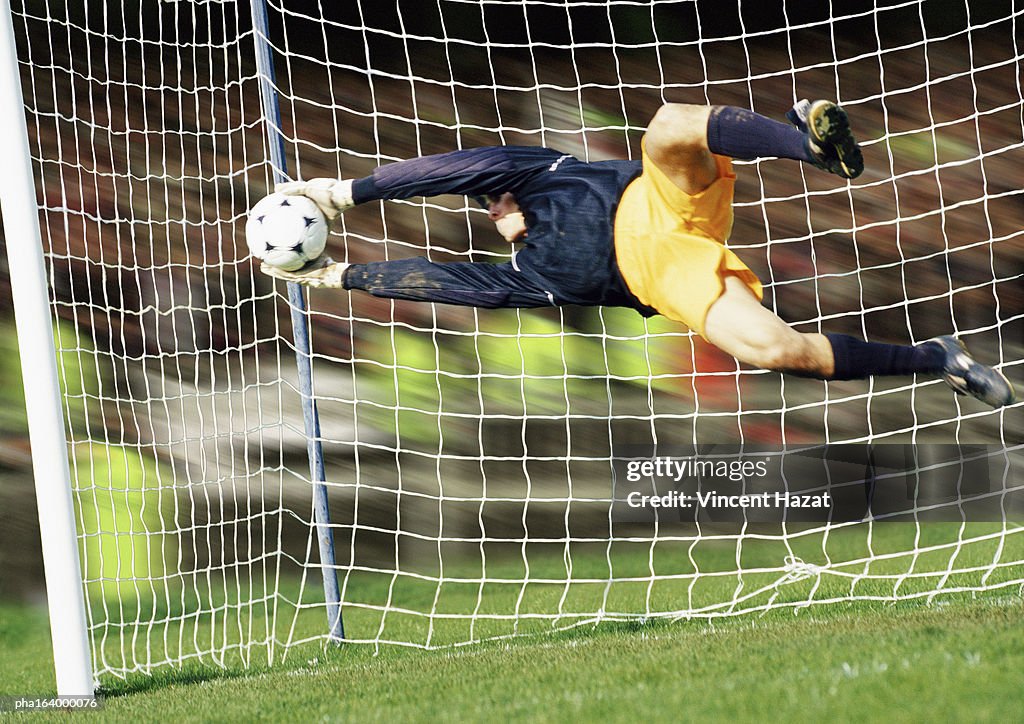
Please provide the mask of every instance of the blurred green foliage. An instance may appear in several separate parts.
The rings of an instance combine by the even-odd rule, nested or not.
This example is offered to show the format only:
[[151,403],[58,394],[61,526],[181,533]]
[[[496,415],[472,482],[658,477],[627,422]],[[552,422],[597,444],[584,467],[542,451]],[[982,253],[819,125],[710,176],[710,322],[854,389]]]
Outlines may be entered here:
[[27,434],[27,428],[24,393],[21,378],[21,368],[18,351],[17,340],[13,324],[5,320],[0,326],[0,377],[4,382],[0,387],[0,433],[6,441],[13,436]]
[[647,320],[628,309],[604,308],[577,329],[543,314],[506,312],[482,315],[478,332],[464,334],[446,329],[428,333],[396,326],[387,334],[367,339],[362,361],[356,361],[357,400],[373,400],[367,411],[377,428],[402,437],[403,445],[432,451],[481,415],[527,417],[590,414],[602,407],[607,410],[609,384],[632,389],[639,395],[646,395],[648,385],[671,392],[678,387],[681,376],[690,373],[687,341],[663,333],[681,329],[662,317]]
[[[66,420],[75,430],[84,427],[88,398],[97,399],[100,382],[95,367],[86,367],[83,363],[84,358],[96,355],[89,347],[84,346],[80,335],[73,326],[58,319],[54,328],[54,338],[57,351],[57,369],[64,400]],[[27,436],[26,402],[22,379],[17,332],[12,320],[2,320],[0,324],[0,377],[4,382],[0,387],[0,432],[6,438],[10,436]]]
[[[165,575],[167,563],[176,559],[177,543],[163,527],[174,498],[157,490],[162,472],[156,460],[143,456],[139,449],[88,440],[89,432],[105,433],[99,416],[102,358],[71,324],[58,320],[54,328],[58,376],[61,387],[69,443],[70,466],[78,518],[83,577],[90,597],[123,601],[153,596],[155,583]],[[0,373],[7,384],[0,385],[0,431],[6,441],[27,437],[26,404],[16,330],[11,322],[0,323]]]
[[163,526],[173,508],[173,487],[159,488],[164,477],[156,461],[142,456],[137,449],[101,443],[83,442],[72,445],[72,471],[77,494],[83,575],[89,597],[109,601],[127,602],[163,597],[163,583],[168,567],[177,558],[177,541]]

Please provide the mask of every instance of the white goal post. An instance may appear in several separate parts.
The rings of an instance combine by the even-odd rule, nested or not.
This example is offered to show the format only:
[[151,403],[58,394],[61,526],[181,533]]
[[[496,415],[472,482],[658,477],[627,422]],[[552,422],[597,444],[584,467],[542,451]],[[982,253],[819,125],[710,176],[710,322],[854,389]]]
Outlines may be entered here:
[[51,332],[49,298],[35,198],[35,185],[31,166],[9,1],[0,0],[0,44],[4,54],[0,70],[0,127],[6,128],[11,140],[11,161],[0,178],[0,201],[13,299],[17,300],[15,307],[23,383],[27,400],[33,400],[26,410],[33,456],[33,467],[37,499],[46,503],[40,506],[40,534],[46,568],[46,581],[52,641],[61,643],[53,648],[57,689],[64,696],[92,696],[94,688],[79,563],[75,520],[54,342]]
[[[833,98],[845,106],[865,151],[867,171],[850,183],[787,160],[738,161],[734,229],[729,245],[765,281],[765,303],[797,327],[907,345],[951,333],[1019,385],[1024,364],[1023,219],[1019,168],[1024,146],[1022,10],[1011,2],[713,3],[684,0],[403,0],[324,3],[313,0],[142,0],[136,4],[4,0],[3,128],[18,139],[0,189],[28,404],[60,694],[81,694],[163,670],[268,665],[330,642],[439,648],[617,621],[637,624],[920,601],[1019,598],[1024,584],[1024,403],[992,411],[925,376],[827,383],[745,368],[678,324],[611,307],[491,310],[386,300],[355,292],[291,290],[258,273],[242,238],[247,210],[280,178],[361,177],[389,161],[483,145],[544,145],[585,160],[638,159],[644,126],[664,101],[738,105],[779,119],[798,98]],[[343,215],[327,242],[333,258],[355,263],[425,256],[434,261],[505,261],[512,253],[474,199],[442,197],[362,205]],[[756,507],[777,494],[844,497],[843,507],[779,514]],[[704,463],[727,471],[694,507],[676,505]],[[650,508],[651,497],[667,501],[672,514]]]

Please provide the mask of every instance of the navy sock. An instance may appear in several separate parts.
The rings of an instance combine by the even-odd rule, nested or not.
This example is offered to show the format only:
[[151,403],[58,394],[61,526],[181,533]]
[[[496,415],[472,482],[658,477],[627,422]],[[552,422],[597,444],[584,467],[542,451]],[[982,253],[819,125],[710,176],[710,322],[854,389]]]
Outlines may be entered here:
[[828,379],[839,380],[860,379],[876,375],[908,375],[916,373],[937,373],[942,371],[945,354],[939,345],[928,343],[912,346],[865,342],[849,335],[830,334],[826,335],[831,344],[834,356],[834,373]]
[[707,131],[708,147],[712,153],[743,160],[772,156],[810,162],[812,158],[806,142],[806,135],[793,126],[773,120],[749,110],[731,106],[713,106],[709,118]]

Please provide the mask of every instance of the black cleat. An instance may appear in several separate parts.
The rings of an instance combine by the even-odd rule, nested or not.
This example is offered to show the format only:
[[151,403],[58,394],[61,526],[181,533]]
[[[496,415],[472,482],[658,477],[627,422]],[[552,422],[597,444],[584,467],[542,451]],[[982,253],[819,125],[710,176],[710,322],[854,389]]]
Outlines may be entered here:
[[857,178],[863,171],[864,166],[862,153],[851,132],[847,115],[844,110],[831,101],[819,100],[812,103],[802,99],[786,114],[791,123],[807,135],[807,145],[814,159],[811,163],[817,167],[848,179]]
[[945,354],[941,375],[944,381],[958,394],[972,396],[991,406],[996,408],[1013,403],[1015,399],[1014,388],[1001,372],[978,362],[971,357],[963,343],[952,336],[943,336],[929,340],[928,344],[938,345]]

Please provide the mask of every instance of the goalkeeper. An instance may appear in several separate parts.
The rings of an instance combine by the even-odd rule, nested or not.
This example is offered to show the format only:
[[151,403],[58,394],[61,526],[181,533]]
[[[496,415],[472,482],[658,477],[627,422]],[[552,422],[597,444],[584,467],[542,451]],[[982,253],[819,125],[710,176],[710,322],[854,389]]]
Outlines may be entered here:
[[305,269],[290,273],[264,265],[265,274],[313,287],[360,289],[380,297],[495,308],[575,304],[631,307],[646,316],[659,314],[684,323],[722,351],[756,367],[830,381],[918,373],[940,375],[955,390],[998,408],[1014,401],[1013,388],[1001,373],[972,359],[958,340],[948,336],[911,346],[867,342],[848,335],[798,332],[760,303],[763,288],[757,277],[725,244],[731,229],[734,178],[730,160],[774,156],[802,161],[845,178],[856,178],[863,169],[863,160],[844,111],[834,103],[801,101],[787,114],[792,126],[737,107],[666,104],[656,113],[644,135],[642,161],[583,162],[547,148],[510,146],[470,149],[389,164],[358,180],[317,179],[279,184],[275,191],[308,196],[332,220],[354,205],[372,201],[459,193],[480,199],[506,240],[523,243],[508,263],[436,263],[420,258],[347,265],[322,257]]

